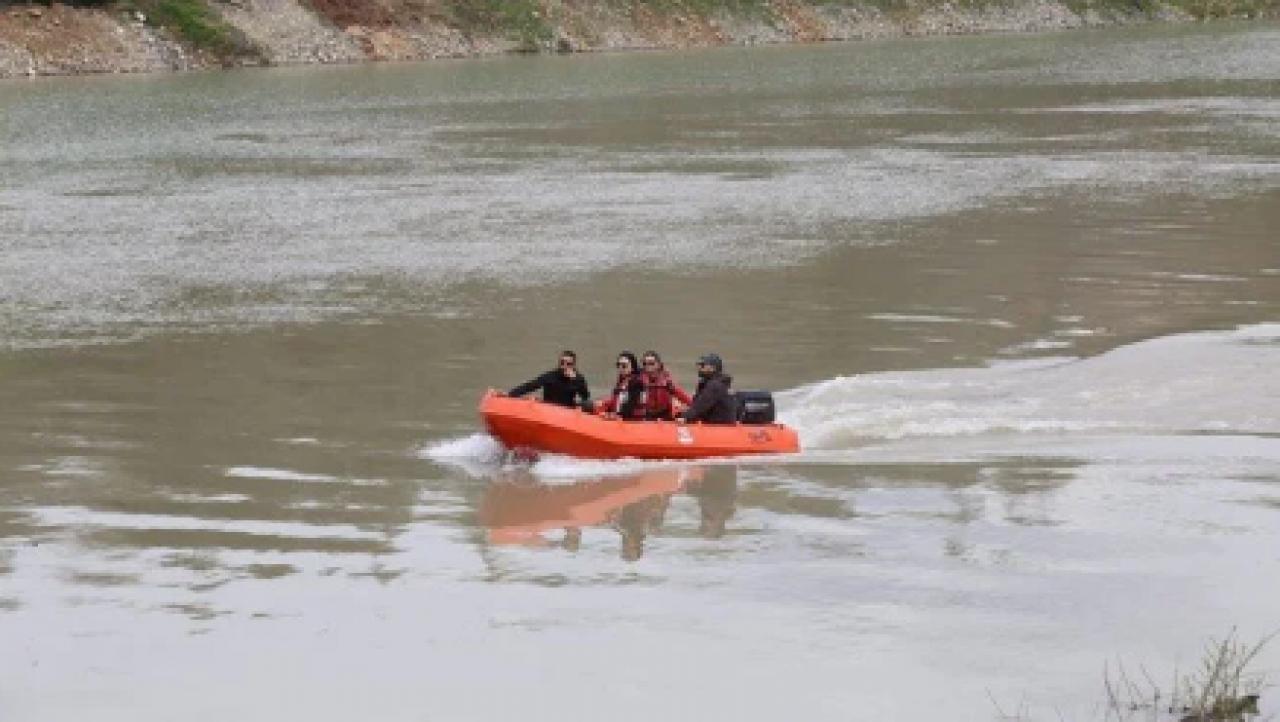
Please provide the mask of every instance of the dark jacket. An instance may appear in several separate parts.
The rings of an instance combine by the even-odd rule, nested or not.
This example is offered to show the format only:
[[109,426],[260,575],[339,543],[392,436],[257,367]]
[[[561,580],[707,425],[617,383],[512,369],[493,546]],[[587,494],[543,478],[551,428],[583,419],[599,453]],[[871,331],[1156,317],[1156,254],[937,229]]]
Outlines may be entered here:
[[691,404],[681,417],[688,421],[700,421],[708,423],[734,423],[736,419],[736,405],[730,390],[732,378],[724,373],[717,373],[711,377],[700,380]]
[[610,397],[596,406],[596,413],[612,412],[625,419],[645,419],[644,399],[645,393],[645,385],[639,374],[631,374],[625,377],[620,376],[617,381]]
[[507,395],[515,397],[522,396],[540,388],[543,394],[543,401],[550,403],[572,408],[579,406],[578,397],[584,405],[590,402],[590,394],[586,379],[580,372],[572,379],[566,377],[558,367],[510,390]]

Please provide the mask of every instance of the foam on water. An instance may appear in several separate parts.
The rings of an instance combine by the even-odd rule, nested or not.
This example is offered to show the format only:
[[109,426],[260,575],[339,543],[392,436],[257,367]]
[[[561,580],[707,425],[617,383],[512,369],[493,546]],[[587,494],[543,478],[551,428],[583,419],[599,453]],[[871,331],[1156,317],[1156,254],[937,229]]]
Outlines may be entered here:
[[653,462],[634,459],[606,460],[590,460],[555,454],[545,454],[534,460],[519,458],[510,453],[498,440],[486,433],[477,433],[466,436],[442,440],[427,445],[418,452],[419,457],[461,470],[471,476],[478,478],[488,477],[506,470],[521,469],[545,481],[563,480],[569,482],[584,478],[591,478],[628,475],[656,467],[669,465],[673,462]]
[[591,460],[556,454],[541,455],[529,470],[542,481],[564,480],[568,482],[584,479],[634,475],[652,469],[678,465],[678,462],[662,461],[648,461],[630,458],[614,460]]
[[444,463],[459,461],[468,461],[478,463],[500,463],[505,453],[501,443],[487,433],[476,433],[463,437],[443,440],[428,445],[418,452],[418,457]]
[[886,373],[830,379],[778,394],[782,420],[798,429],[806,450],[853,450],[872,443],[913,438],[1000,435],[1131,433],[1156,434],[1215,433],[1280,434],[1280,376],[1274,372],[1280,360],[1280,324],[1265,324],[1231,331],[1185,334],[1136,343],[1093,358],[995,364],[985,368],[949,369]]
[[228,467],[224,473],[226,477],[237,478],[266,479],[272,480],[296,482],[311,482],[320,483],[337,481],[336,477],[322,474],[312,474],[283,469],[267,468],[247,466]]
[[486,433],[475,433],[465,436],[440,440],[428,444],[416,453],[419,458],[430,460],[443,465],[458,469],[473,478],[486,478],[517,462],[508,451],[498,440]]

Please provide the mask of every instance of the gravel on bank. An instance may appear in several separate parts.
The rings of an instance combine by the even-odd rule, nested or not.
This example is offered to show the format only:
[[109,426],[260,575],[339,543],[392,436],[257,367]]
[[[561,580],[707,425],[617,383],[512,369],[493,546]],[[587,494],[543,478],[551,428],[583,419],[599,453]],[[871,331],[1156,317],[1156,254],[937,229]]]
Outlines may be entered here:
[[231,57],[197,49],[150,23],[138,11],[72,7],[61,5],[10,5],[0,10],[0,78],[68,74],[156,72],[212,67],[229,63],[275,65],[421,59],[491,55],[516,51],[565,52],[696,47],[735,44],[766,44],[927,35],[1044,31],[1152,20],[1189,20],[1189,14],[1172,9],[1149,15],[1101,15],[1092,11],[1079,13],[1059,0],[1013,0],[1004,3],[922,5],[911,11],[886,11],[872,4],[808,4],[799,0],[766,0],[765,11],[751,14],[658,12],[648,5],[560,0],[540,0],[534,13],[542,32],[534,42],[497,31],[482,33],[458,28],[447,17],[415,14],[367,19],[349,12],[336,19],[327,18],[299,0],[210,0],[209,6],[227,26],[242,34],[251,52]]

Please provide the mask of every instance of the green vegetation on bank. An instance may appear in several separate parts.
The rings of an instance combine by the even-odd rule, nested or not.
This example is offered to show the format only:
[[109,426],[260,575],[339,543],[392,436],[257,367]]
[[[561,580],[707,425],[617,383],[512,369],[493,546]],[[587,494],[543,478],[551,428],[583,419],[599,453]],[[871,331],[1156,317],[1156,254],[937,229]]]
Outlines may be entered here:
[[1200,20],[1235,18],[1252,19],[1273,16],[1280,13],[1280,0],[1061,0],[1067,7],[1077,14],[1095,13],[1108,18],[1130,16],[1157,17],[1162,13],[1170,11],[1180,11]]
[[1168,10],[1182,11],[1199,20],[1234,18],[1250,19],[1271,16],[1280,12],[1280,0],[1062,0],[1067,7],[1077,14],[1096,13],[1105,17],[1136,16],[1155,17]]
[[[516,42],[517,49],[527,52],[568,49],[567,42],[556,39],[565,31],[564,22],[574,23],[573,12],[559,18],[561,5],[547,0],[298,0],[338,29],[354,26],[411,29],[425,22],[446,24],[473,38],[504,38]],[[838,7],[873,9],[901,22],[908,22],[925,13],[943,8],[961,12],[1013,6],[1028,0],[797,0],[785,7],[776,0],[579,0],[576,10],[593,2],[614,15],[655,19],[670,18],[682,23],[691,18],[735,17],[777,24],[800,4],[820,9]],[[194,47],[226,61],[261,60],[262,52],[243,32],[223,20],[212,0],[61,0],[65,5],[102,8],[140,14],[148,24],[165,30]],[[1280,17],[1280,0],[1056,0],[1078,15],[1116,21],[1131,18],[1158,18],[1172,12],[1202,19]],[[46,5],[59,0],[26,0]],[[17,4],[10,0],[0,0],[0,6]]]
[[194,46],[222,56],[241,56],[254,54],[254,47],[239,31],[222,20],[218,14],[203,0],[125,0],[120,4],[123,8],[140,12],[150,25],[166,28]]
[[[1077,15],[1097,15],[1107,19],[1120,19],[1130,17],[1155,18],[1169,11],[1181,12],[1200,20],[1235,18],[1253,19],[1280,15],[1280,0],[1058,0]],[[809,4],[817,6],[874,7],[882,11],[896,15],[915,13],[945,5],[955,8],[979,10],[988,7],[1012,6],[1017,0],[804,0]]]
[[472,33],[501,35],[516,42],[521,50],[534,52],[550,43],[555,34],[550,20],[536,0],[446,0],[445,4],[451,17],[459,27]]
[[700,16],[709,16],[717,14],[724,14],[747,17],[759,17],[772,15],[772,8],[766,0],[632,0],[627,4],[633,9],[638,6],[645,6],[660,14],[678,14],[682,13]]
[[1202,20],[1232,18],[1260,18],[1280,14],[1280,1],[1274,0],[1170,0],[1171,4]]
[[[454,26],[472,35],[491,35],[504,37],[517,43],[519,50],[532,52],[551,47],[556,35],[556,18],[537,0],[444,0],[443,5],[446,14]],[[710,17],[719,14],[751,18],[772,18],[772,7],[769,0],[599,0],[602,5],[625,14],[646,10],[658,16]]]
[[[221,19],[218,13],[212,9],[206,0],[35,0],[36,4],[50,5],[55,2],[74,7],[94,7],[140,14],[149,25],[167,30],[196,48],[211,52],[224,58],[235,57],[258,56],[257,50],[244,34]],[[6,4],[0,0],[0,5]]]

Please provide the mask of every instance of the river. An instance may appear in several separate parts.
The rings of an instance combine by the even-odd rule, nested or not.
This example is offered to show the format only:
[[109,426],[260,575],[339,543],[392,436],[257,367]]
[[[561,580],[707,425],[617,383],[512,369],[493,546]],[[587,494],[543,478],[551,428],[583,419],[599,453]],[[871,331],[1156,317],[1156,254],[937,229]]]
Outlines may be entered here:
[[[0,87],[0,719],[17,721],[380,720],[610,719],[879,720],[1102,719],[1104,669],[1143,668],[1162,681],[1193,668],[1209,638],[1259,639],[1280,626],[1280,26],[1258,23],[1141,27],[1056,34],[11,82]],[[597,395],[608,388],[615,352],[656,348],[686,385],[698,354],[718,351],[739,388],[771,388],[806,449],[793,459],[681,465],[546,458],[513,464],[483,432],[474,408],[486,387],[508,388],[551,366],[562,348],[574,348]],[[1270,645],[1257,666],[1280,674],[1280,644]]]

